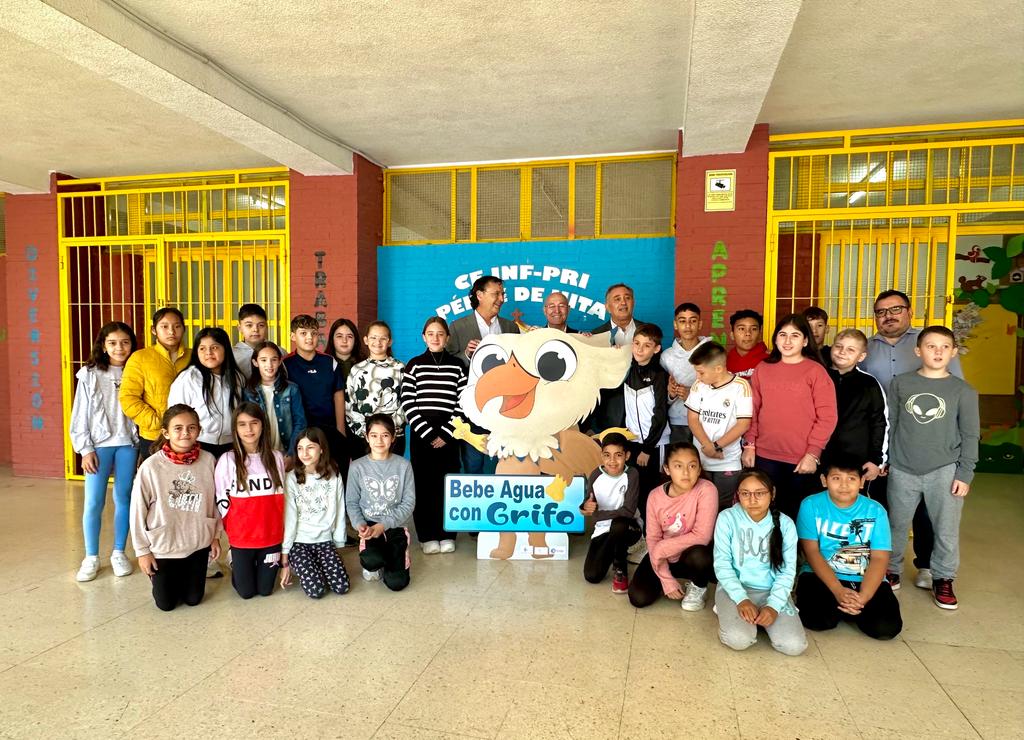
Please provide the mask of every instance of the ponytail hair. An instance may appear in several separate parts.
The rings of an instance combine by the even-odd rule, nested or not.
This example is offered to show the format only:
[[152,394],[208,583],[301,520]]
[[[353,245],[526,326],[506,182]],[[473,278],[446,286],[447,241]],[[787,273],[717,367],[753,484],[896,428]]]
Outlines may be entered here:
[[776,505],[776,490],[773,482],[766,472],[755,468],[746,468],[740,473],[737,483],[737,497],[739,486],[747,479],[754,478],[768,490],[771,497],[769,512],[773,525],[769,540],[769,563],[772,571],[779,571],[783,567],[784,559],[783,540],[780,523],[780,513]]

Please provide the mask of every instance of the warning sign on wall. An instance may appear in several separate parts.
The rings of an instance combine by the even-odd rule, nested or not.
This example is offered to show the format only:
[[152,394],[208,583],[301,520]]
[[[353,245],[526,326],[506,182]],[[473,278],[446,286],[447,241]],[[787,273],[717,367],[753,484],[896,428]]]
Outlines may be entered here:
[[736,169],[729,170],[706,170],[705,211],[735,211],[736,175]]

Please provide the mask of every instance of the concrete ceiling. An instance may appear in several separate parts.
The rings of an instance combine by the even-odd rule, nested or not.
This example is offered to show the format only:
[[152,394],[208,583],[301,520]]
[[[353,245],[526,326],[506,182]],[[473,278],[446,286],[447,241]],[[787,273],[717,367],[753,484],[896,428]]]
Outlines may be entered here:
[[943,0],[831,2],[804,1],[758,119],[770,124],[773,134],[854,128],[1024,118],[1024,4],[1019,0]]
[[49,170],[92,176],[283,164],[310,175],[350,172],[353,151],[389,166],[675,149],[678,131],[683,128],[684,156],[742,150],[755,121],[769,122],[773,132],[1024,116],[1024,65],[1018,52],[1024,28],[1024,8],[1018,0],[829,2],[817,0],[531,0],[490,4],[469,0],[306,0],[4,0],[0,20],[0,191],[46,190]]

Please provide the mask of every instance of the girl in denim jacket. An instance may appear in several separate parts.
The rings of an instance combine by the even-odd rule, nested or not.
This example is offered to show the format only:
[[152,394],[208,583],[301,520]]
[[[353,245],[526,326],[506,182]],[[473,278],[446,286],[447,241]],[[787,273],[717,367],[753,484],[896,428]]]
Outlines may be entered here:
[[283,352],[274,342],[265,341],[255,346],[252,357],[253,370],[244,390],[245,400],[256,403],[266,415],[273,449],[285,453],[286,470],[291,470],[294,462],[296,444],[300,434],[307,426],[303,404],[298,386],[287,379],[287,371],[283,363]]

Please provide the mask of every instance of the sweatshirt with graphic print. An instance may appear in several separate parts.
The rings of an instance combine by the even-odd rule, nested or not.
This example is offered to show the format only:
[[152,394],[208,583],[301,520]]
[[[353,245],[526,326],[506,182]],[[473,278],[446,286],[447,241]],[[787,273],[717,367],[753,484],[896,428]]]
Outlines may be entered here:
[[[246,455],[246,485],[239,487],[236,477],[235,453],[230,451],[220,457],[216,467],[215,476],[218,509],[223,520],[229,543],[233,547],[251,549],[272,547],[282,543],[284,526],[284,487],[275,487],[270,475],[257,454]],[[284,482],[284,458],[280,451],[273,452],[280,480]]]
[[767,605],[780,614],[787,606],[795,579],[798,537],[794,521],[784,514],[779,513],[779,524],[782,535],[783,564],[779,570],[773,570],[769,558],[769,543],[775,526],[770,512],[760,522],[754,522],[739,503],[719,513],[714,532],[714,566],[719,588],[723,588],[735,604],[749,598],[748,591],[769,591]]
[[679,582],[669,569],[669,564],[677,562],[684,550],[696,545],[707,545],[711,541],[718,511],[718,493],[715,485],[705,479],[700,479],[688,492],[675,497],[668,495],[669,483],[659,486],[650,492],[646,513],[646,538],[651,565],[661,581],[663,589],[666,594],[679,589]]
[[345,496],[344,483],[339,473],[327,479],[307,472],[303,483],[298,482],[295,471],[290,471],[286,477],[283,552],[287,554],[295,543],[310,544],[333,542],[335,547],[343,547],[346,541],[345,514]]
[[386,460],[374,460],[368,455],[353,461],[350,467],[346,489],[346,509],[352,525],[357,530],[371,522],[382,524],[387,529],[404,526],[412,514],[415,504],[415,489],[412,467],[407,459],[391,453]]
[[145,460],[137,472],[132,491],[129,517],[133,546],[137,556],[151,554],[160,559],[177,559],[186,557],[197,551],[208,547],[222,529],[215,500],[214,457],[204,450],[193,464],[177,464],[160,451]]
[[367,359],[353,366],[346,381],[346,419],[351,432],[362,438],[366,433],[365,421],[368,416],[378,413],[390,415],[395,423],[397,437],[403,435],[405,423],[405,417],[400,400],[401,383],[404,370],[404,364],[388,356],[385,360]]

